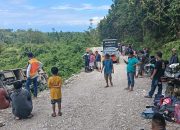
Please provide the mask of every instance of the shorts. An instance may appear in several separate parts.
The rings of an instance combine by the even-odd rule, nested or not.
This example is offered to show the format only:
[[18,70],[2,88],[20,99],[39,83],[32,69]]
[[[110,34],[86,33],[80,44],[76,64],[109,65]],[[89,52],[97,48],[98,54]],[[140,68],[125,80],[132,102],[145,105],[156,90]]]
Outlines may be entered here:
[[140,70],[143,71],[144,71],[145,65],[144,63],[140,65]]
[[92,62],[88,65],[91,67],[94,67],[94,62]]
[[59,99],[51,99],[51,104],[53,105],[57,104],[55,103],[61,104],[61,98]]
[[106,80],[107,80],[109,79],[107,78],[112,79],[112,74],[104,74],[105,81]]
[[97,68],[101,68],[101,62],[96,62],[96,64]]

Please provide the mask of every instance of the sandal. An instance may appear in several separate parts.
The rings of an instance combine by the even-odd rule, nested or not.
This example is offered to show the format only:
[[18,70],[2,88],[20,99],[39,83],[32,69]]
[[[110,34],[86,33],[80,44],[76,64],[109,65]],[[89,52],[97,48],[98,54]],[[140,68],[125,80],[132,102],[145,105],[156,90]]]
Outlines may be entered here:
[[5,123],[0,123],[0,127],[1,127],[5,126]]
[[132,92],[133,90],[133,88],[129,89],[129,92]]
[[28,117],[29,119],[33,117],[33,114],[30,114]]
[[22,119],[18,117],[14,117],[15,120],[20,120]]
[[105,86],[105,88],[108,88],[110,86]]
[[56,113],[52,113],[51,115],[52,117],[56,117]]
[[62,116],[62,112],[58,112],[58,116]]

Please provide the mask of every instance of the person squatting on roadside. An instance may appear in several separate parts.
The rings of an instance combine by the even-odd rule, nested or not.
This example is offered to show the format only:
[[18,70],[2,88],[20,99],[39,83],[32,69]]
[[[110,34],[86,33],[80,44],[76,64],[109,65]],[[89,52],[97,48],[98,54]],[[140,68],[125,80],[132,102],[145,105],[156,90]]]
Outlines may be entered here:
[[26,72],[27,79],[26,84],[26,88],[30,93],[30,89],[31,81],[33,81],[34,89],[34,97],[37,97],[38,89],[37,85],[38,73],[39,69],[42,68],[42,63],[35,58],[33,54],[34,53],[29,52],[31,53],[28,53],[29,63],[28,61],[27,74]]
[[105,60],[103,62],[103,66],[101,72],[101,74],[104,68],[104,76],[106,83],[106,84],[105,88],[109,87],[109,80],[112,87],[113,86],[112,77],[112,73],[114,73],[114,70],[113,63],[112,59],[111,59],[109,54],[106,54],[105,56]]
[[30,118],[34,115],[31,114],[33,107],[32,100],[30,92],[27,90],[22,88],[22,82],[20,81],[16,81],[14,84],[14,89],[15,89],[13,93],[12,93],[10,97],[11,97],[12,103],[12,112],[14,115],[16,120]]
[[148,95],[144,97],[146,98],[152,98],[152,96],[153,96],[157,86],[158,86],[158,93],[156,94],[161,95],[162,95],[162,85],[161,78],[164,74],[165,69],[165,65],[162,59],[162,54],[163,56],[162,52],[157,52],[156,55],[156,60],[157,60],[155,65],[155,69],[154,69],[153,73],[150,78],[152,79],[151,89],[148,94]]
[[140,63],[136,57],[134,55],[133,51],[130,51],[128,55],[128,61],[124,60],[124,61],[127,65],[127,72],[128,86],[129,87],[125,88],[126,90],[133,91],[134,86],[135,82],[134,79],[136,71],[136,66],[140,64]]
[[55,112],[56,102],[58,105],[58,115],[60,116],[62,115],[61,110],[61,105],[62,91],[61,93],[62,80],[60,76],[58,76],[58,71],[59,71],[57,67],[52,67],[51,70],[52,75],[48,80],[48,86],[50,90],[51,102],[53,111],[52,116],[52,117],[56,117],[56,110]]
[[0,110],[3,109],[5,109],[9,107],[10,105],[10,99],[6,90],[5,89],[0,87]]

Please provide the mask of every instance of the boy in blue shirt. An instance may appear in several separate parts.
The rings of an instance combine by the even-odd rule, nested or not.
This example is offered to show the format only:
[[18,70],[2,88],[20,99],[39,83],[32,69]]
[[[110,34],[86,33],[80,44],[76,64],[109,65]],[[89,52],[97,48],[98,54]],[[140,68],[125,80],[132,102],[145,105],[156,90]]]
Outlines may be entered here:
[[134,79],[136,71],[136,65],[140,64],[139,63],[138,59],[135,57],[134,57],[133,53],[134,55],[133,51],[130,51],[128,57],[128,61],[124,61],[126,60],[123,61],[127,64],[127,72],[128,86],[129,87],[125,88],[126,90],[133,91],[134,85],[135,84]]
[[103,62],[103,66],[101,72],[101,74],[104,68],[104,76],[106,81],[106,85],[107,84],[105,88],[109,87],[109,85],[108,78],[110,81],[111,86],[113,86],[112,79],[112,73],[114,73],[113,61],[110,59],[110,55],[108,54],[105,55],[105,60]]

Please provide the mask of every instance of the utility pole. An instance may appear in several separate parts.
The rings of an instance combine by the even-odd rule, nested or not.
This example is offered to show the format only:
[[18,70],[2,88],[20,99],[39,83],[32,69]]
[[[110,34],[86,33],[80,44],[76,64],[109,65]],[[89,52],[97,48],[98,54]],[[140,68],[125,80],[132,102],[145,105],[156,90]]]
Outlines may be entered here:
[[93,21],[95,20],[91,19],[89,20],[90,22],[89,30],[92,30],[93,28]]

